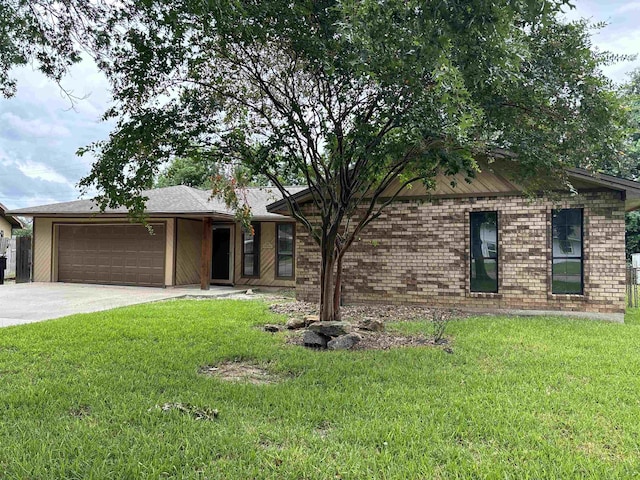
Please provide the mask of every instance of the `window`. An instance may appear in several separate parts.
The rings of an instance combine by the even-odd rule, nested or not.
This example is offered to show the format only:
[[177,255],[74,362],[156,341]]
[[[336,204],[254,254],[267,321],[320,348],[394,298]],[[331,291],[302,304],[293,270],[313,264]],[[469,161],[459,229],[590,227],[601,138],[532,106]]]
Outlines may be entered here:
[[498,254],[497,221],[497,212],[470,212],[471,241],[470,250],[470,288],[471,292],[479,292],[498,293]]
[[583,209],[562,209],[552,211],[552,294],[583,294]]
[[294,277],[294,224],[277,224],[276,237],[276,277]]
[[243,230],[242,238],[243,242],[242,247],[242,274],[246,277],[260,277],[260,223],[253,223],[253,236],[251,231],[247,231]]

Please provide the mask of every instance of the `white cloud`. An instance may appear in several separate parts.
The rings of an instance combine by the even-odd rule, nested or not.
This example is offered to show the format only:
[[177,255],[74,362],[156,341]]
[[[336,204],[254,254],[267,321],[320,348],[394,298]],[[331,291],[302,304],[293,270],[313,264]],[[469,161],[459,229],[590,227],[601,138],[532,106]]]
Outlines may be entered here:
[[42,179],[50,182],[66,184],[73,186],[73,183],[69,182],[68,179],[63,176],[47,165],[45,164],[28,160],[24,162],[16,162],[16,166],[20,172],[21,172],[26,176],[33,179]]
[[614,14],[621,14],[635,12],[640,10],[640,2],[629,2],[617,8],[614,12]]
[[54,123],[50,123],[40,118],[30,120],[22,118],[11,112],[6,112],[0,116],[0,119],[16,130],[21,134],[25,136],[38,137],[67,137],[71,135],[71,131],[63,125]]

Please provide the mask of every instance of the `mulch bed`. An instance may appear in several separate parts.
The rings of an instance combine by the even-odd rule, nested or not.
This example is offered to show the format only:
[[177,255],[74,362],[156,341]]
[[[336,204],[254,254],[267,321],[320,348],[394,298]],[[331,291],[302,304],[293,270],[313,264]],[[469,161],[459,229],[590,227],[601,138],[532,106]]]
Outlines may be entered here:
[[[438,319],[446,320],[454,318],[458,319],[466,317],[470,314],[454,309],[446,309],[412,305],[349,305],[341,307],[342,320],[349,322],[354,326],[354,330],[362,337],[361,341],[354,346],[351,350],[385,350],[401,347],[418,347],[422,346],[441,347],[448,353],[452,353],[448,339],[443,339],[437,343],[428,334],[404,335],[398,332],[373,332],[356,328],[359,322],[366,319],[376,319],[384,323]],[[272,304],[270,308],[273,312],[284,315],[290,318],[304,318],[305,316],[318,314],[318,306],[312,303],[296,301],[280,301]],[[303,330],[288,331],[287,343],[295,345],[302,345]]]
[[[454,318],[459,319],[469,316],[469,314],[455,309],[449,309],[437,308],[415,305],[347,305],[341,307],[342,320],[352,322],[356,322],[368,318],[373,318],[378,319],[384,322],[405,321],[412,321],[428,319],[432,319],[437,313],[441,314],[446,318]],[[271,304],[270,308],[273,312],[291,317],[301,318],[307,315],[314,315],[318,314],[318,305],[312,303],[296,301]]]
[[[387,332],[371,332],[354,329],[363,339],[350,350],[388,350],[393,348],[406,347],[420,347],[424,346],[435,347],[441,347],[448,353],[454,353],[449,344],[449,339],[444,339],[438,343],[434,342],[432,338],[424,335],[405,335],[395,332],[391,333]],[[287,341],[288,344],[304,346],[302,340],[303,330],[297,330],[288,332]]]

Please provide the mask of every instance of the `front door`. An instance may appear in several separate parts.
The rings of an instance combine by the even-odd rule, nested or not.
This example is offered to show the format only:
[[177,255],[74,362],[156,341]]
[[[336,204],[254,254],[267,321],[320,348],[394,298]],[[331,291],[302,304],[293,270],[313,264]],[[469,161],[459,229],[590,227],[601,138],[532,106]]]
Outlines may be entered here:
[[212,239],[213,248],[212,257],[212,282],[217,283],[231,283],[233,279],[232,276],[232,235],[230,226],[225,226],[221,227],[214,227]]

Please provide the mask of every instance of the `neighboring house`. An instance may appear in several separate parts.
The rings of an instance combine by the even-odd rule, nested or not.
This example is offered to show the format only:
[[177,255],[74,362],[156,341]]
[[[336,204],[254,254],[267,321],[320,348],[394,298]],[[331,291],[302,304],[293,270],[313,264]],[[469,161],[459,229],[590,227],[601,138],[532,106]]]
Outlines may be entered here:
[[0,238],[12,238],[12,233],[14,229],[20,229],[24,228],[22,221],[18,218],[12,215],[6,214],[7,210],[5,206],[0,202]]
[[[485,171],[468,184],[460,175],[454,188],[447,177],[439,177],[435,190],[428,192],[419,184],[408,190],[384,211],[381,217],[369,225],[345,256],[342,297],[344,303],[408,303],[476,310],[529,310],[593,312],[612,319],[622,320],[625,307],[625,212],[640,207],[640,184],[606,175],[591,175],[586,170],[572,169],[567,173],[580,195],[558,194],[553,200],[546,198],[531,199],[523,196],[519,187],[496,173]],[[319,301],[320,252],[318,248],[304,228],[297,226],[296,295],[298,299],[313,302]],[[280,201],[267,207],[270,212],[286,214],[286,202]],[[310,207],[308,190],[296,194],[297,201]]]
[[[143,225],[130,223],[125,209],[108,210],[101,214],[92,200],[84,200],[19,209],[11,213],[33,217],[33,280],[37,282],[62,282],[154,286],[158,287],[197,284],[206,289],[210,284],[251,285],[289,287],[295,286],[294,252],[295,224],[290,217],[267,212],[266,205],[282,198],[272,189],[249,188],[247,192],[247,199],[252,208],[255,236],[243,231],[232,212],[222,201],[211,198],[211,192],[185,186],[174,186],[147,191],[146,211],[153,234]],[[301,187],[292,187],[292,192],[300,191]]]

